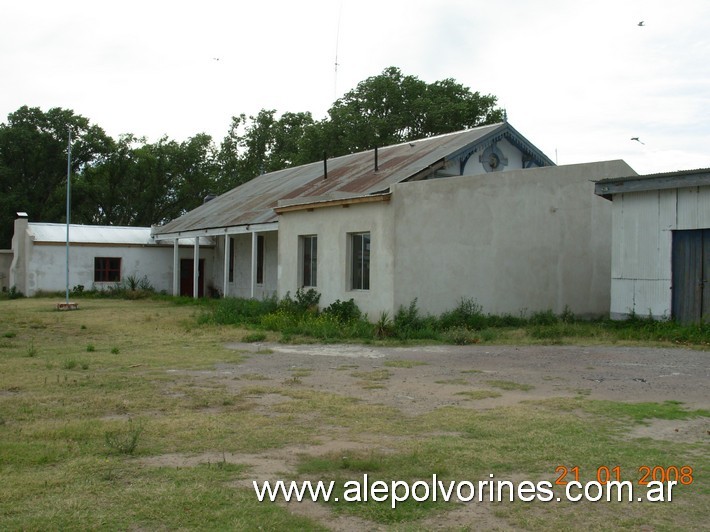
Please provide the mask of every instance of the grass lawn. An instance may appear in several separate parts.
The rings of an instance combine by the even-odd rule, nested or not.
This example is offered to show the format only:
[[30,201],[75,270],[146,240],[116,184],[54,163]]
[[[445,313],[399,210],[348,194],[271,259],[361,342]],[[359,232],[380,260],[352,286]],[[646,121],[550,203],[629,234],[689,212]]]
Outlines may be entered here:
[[[277,382],[267,374],[244,375],[239,379],[219,377],[221,368],[242,364],[249,357],[275,357],[279,354],[241,352],[225,348],[228,342],[279,340],[278,332],[260,332],[201,321],[202,307],[165,301],[81,300],[79,311],[56,312],[53,299],[22,299],[0,302],[0,528],[12,530],[99,529],[327,530],[336,521],[354,528],[418,530],[439,526],[455,530],[477,528],[467,511],[483,511],[482,525],[528,529],[562,529],[697,530],[707,527],[710,494],[708,441],[663,441],[629,436],[633,428],[654,420],[710,419],[708,410],[689,411],[677,402],[645,403],[600,401],[587,398],[536,400],[487,410],[452,405],[414,416],[392,406],[367,403],[343,393],[328,393],[303,384],[303,380],[315,376],[310,368],[294,368],[290,378]],[[568,468],[565,480],[573,480],[575,465],[582,481],[596,480],[599,468],[621,466],[621,476],[637,485],[645,467],[692,466],[692,482],[676,487],[672,503],[540,502],[470,503],[406,502],[391,510],[389,503],[319,504],[314,511],[280,503],[259,503],[250,484],[260,455],[279,452],[295,457],[287,479],[335,480],[341,483],[367,475],[372,479],[418,481],[436,476],[443,480],[488,480],[489,473],[506,480],[555,481]],[[396,371],[412,371],[421,363],[401,358],[367,373],[345,363],[332,369],[349,374],[358,388],[383,389]],[[462,392],[466,404],[527,388],[514,382],[487,379],[488,390]],[[326,443],[338,440],[361,443],[346,455]],[[300,455],[298,449],[323,449]]]

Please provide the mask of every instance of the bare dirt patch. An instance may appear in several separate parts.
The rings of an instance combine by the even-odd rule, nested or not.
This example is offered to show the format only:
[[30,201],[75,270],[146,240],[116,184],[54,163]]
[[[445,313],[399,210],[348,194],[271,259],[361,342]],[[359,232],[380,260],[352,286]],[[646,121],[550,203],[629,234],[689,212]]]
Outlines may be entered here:
[[[680,401],[688,408],[710,408],[709,381],[710,369],[708,353],[690,350],[622,347],[524,346],[452,346],[382,347],[347,345],[295,345],[234,343],[227,347],[244,353],[244,360],[237,364],[218,364],[213,371],[191,372],[192,377],[221,383],[232,393],[242,393],[259,386],[266,386],[266,392],[243,396],[264,413],[292,400],[288,396],[273,392],[269,386],[289,384],[300,388],[331,393],[397,409],[404,416],[415,416],[449,405],[465,408],[485,410],[532,400],[564,397],[636,402]],[[385,454],[394,442],[375,434],[361,433],[354,442],[352,433],[341,438],[335,430],[328,440],[315,445],[280,447],[257,454],[233,454],[169,455],[144,459],[145,465],[182,467],[200,463],[224,461],[246,465],[248,474],[233,484],[237,487],[252,489],[253,478],[262,481],[295,478],[298,463],[305,456],[322,456],[372,451]],[[634,428],[629,438],[650,438],[681,442],[710,442],[710,424],[705,417],[679,421],[654,420]],[[488,529],[511,530],[508,521],[496,516],[490,505],[463,505],[442,515],[431,516],[416,525],[428,529],[466,528],[474,523]],[[305,515],[333,530],[384,530],[388,528],[350,516],[335,513],[325,505],[310,502],[286,505],[294,514]]]
[[[463,346],[383,347],[344,345],[237,344],[229,344],[229,348],[251,353],[267,348],[273,353],[268,355],[254,354],[240,364],[216,369],[239,375],[260,374],[279,381],[290,378],[294,370],[308,368],[311,374],[299,377],[304,385],[320,390],[356,397],[365,401],[393,406],[409,414],[418,414],[446,405],[481,408],[491,408],[530,399],[585,396],[595,399],[642,402],[682,401],[689,408],[710,408],[710,396],[707,392],[710,372],[710,356],[705,352],[694,350],[595,346]],[[504,390],[500,397],[472,400],[457,393],[479,389],[502,391],[493,382],[518,383],[519,389]],[[356,376],[387,369],[390,375],[380,388],[363,386],[363,379]],[[409,360],[418,364],[403,368],[386,362]]]

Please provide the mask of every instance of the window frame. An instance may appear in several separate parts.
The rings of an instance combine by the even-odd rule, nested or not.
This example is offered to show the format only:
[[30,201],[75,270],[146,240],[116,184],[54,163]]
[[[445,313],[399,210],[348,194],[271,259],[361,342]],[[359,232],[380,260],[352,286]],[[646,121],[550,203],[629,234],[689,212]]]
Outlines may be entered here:
[[236,239],[233,237],[227,237],[226,240],[228,242],[229,248],[228,276],[228,283],[234,283],[235,259],[235,255]]
[[264,235],[258,234],[256,236],[256,285],[264,285],[264,278],[265,270],[264,266],[265,258],[265,239]]
[[122,278],[121,272],[122,266],[122,257],[94,257],[94,283],[120,283]]
[[301,287],[313,288],[317,287],[318,259],[318,235],[299,235],[299,278]]
[[350,255],[349,260],[349,288],[353,291],[370,291],[371,256],[371,231],[365,231],[363,232],[355,232],[349,234],[349,251]]

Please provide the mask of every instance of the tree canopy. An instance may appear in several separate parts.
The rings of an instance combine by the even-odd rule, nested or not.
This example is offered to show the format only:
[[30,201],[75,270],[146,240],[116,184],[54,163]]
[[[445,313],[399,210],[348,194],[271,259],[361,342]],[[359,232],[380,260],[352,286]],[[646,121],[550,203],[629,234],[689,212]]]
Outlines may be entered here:
[[54,108],[45,111],[25,106],[8,115],[7,123],[0,124],[0,248],[10,247],[15,212],[23,210],[35,221],[65,222],[68,135],[71,130],[72,223],[145,226],[166,222],[198,206],[207,194],[224,192],[261,174],[318,160],[325,154],[330,157],[502,121],[502,110],[496,107],[496,97],[474,92],[450,78],[428,84],[391,66],[378,75],[366,79],[333,103],[324,119],[315,121],[310,112],[285,112],[279,116],[274,109],[263,109],[255,116],[241,114],[233,117],[228,131],[218,147],[209,135],[200,132],[182,143],[165,137],[153,143],[129,133],[113,140],[97,125],[68,109]]

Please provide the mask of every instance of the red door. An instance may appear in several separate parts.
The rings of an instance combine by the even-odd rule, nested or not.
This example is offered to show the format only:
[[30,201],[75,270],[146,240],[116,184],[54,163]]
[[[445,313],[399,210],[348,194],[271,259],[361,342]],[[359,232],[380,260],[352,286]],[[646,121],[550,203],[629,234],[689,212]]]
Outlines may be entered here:
[[[194,259],[181,259],[180,264],[180,296],[193,297]],[[198,297],[204,297],[204,259],[199,259],[198,274]]]

